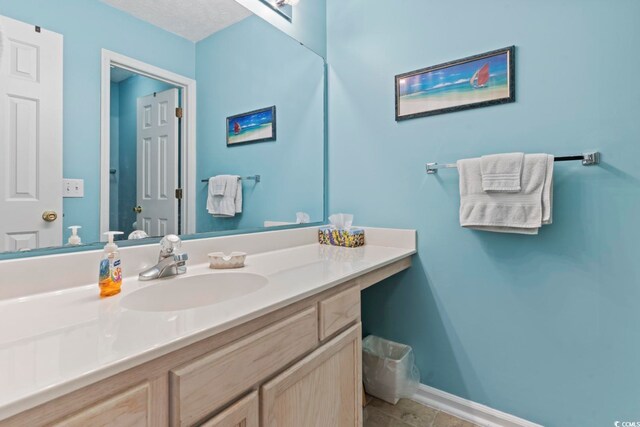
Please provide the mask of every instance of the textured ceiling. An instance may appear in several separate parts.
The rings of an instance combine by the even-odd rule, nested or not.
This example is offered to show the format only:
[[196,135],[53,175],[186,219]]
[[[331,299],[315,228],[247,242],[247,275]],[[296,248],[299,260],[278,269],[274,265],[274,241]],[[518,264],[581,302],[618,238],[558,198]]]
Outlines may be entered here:
[[101,0],[105,3],[170,32],[192,41],[197,42],[222,29],[242,20],[252,13],[234,0]]
[[136,73],[124,69],[112,66],[111,69],[111,82],[119,83],[137,74],[134,74]]

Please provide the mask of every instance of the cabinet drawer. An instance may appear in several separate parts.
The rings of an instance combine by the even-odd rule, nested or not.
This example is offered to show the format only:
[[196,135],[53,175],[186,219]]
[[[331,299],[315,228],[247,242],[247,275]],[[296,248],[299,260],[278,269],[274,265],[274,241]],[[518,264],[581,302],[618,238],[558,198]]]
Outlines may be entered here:
[[324,340],[348,325],[360,318],[360,290],[358,286],[355,286],[324,300],[319,303],[319,335],[321,340]]
[[259,427],[259,403],[257,391],[254,391],[231,406],[210,420],[202,424],[201,427]]
[[114,396],[96,405],[90,406],[71,416],[53,425],[57,427],[69,427],[102,426],[125,427],[138,427],[150,426],[150,385],[146,383]]
[[315,306],[303,311],[253,334],[171,371],[170,376],[171,398],[171,421],[173,426],[186,426],[194,424],[226,403],[236,398],[264,379],[281,369],[295,359],[316,347],[318,341],[317,312]]

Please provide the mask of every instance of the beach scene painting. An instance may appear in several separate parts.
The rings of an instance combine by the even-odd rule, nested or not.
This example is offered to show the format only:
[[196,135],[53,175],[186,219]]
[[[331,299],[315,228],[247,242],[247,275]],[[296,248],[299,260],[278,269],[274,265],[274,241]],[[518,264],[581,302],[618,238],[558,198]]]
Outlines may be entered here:
[[396,121],[403,120],[511,102],[515,102],[515,77],[514,46],[493,51],[403,74],[396,76]]
[[227,146],[236,144],[267,141],[271,141],[276,139],[276,106],[266,108],[232,116],[227,118]]

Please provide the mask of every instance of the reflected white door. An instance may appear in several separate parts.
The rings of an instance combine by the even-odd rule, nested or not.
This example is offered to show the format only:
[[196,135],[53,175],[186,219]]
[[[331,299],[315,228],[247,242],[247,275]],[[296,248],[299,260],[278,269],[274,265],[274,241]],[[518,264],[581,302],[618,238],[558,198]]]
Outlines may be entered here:
[[178,106],[178,89],[171,89],[166,91],[139,98],[137,105],[137,198],[139,211],[137,215],[137,228],[143,230],[150,236],[163,236],[167,234],[178,234],[178,201],[175,196],[175,191],[178,187],[178,119],[175,114]]
[[[63,36],[13,19],[0,16],[0,26],[4,31],[2,55],[0,59],[0,250],[10,251],[60,245],[62,241],[62,135],[63,105]],[[43,213],[48,211],[55,212],[57,219],[50,215],[45,221]]]

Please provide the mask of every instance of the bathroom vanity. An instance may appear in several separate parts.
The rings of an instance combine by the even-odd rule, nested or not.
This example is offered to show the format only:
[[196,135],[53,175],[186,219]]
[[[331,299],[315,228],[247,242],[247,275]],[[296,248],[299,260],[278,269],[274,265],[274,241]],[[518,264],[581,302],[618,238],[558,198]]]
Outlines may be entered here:
[[[3,372],[15,372],[0,388],[0,426],[55,425],[180,426],[361,426],[362,403],[360,291],[409,267],[415,248],[415,232],[408,230],[366,229],[367,245],[353,250],[317,244],[317,227],[186,241],[183,246],[193,260],[184,276],[149,282],[138,281],[133,273],[154,261],[157,244],[122,249],[123,265],[129,266],[121,295],[99,300],[97,285],[71,286],[89,278],[79,277],[65,286],[43,288],[25,275],[22,291],[29,293],[0,301],[0,320],[5,326],[30,319],[0,344],[0,361]],[[89,252],[0,262],[8,278],[27,263],[47,268],[52,257],[61,270],[65,263],[83,263],[100,256],[97,252]],[[213,249],[226,251],[252,248],[245,267],[237,271],[214,271],[208,268],[205,255]]]
[[[12,131],[0,134],[0,152],[15,153],[0,159],[7,174],[0,174],[0,335],[0,426],[296,426],[360,426],[362,422],[360,291],[409,267],[416,249],[414,230],[366,229],[366,246],[353,249],[318,244],[318,227],[327,223],[327,67],[322,44],[311,50],[307,41],[325,40],[324,28],[308,28],[326,12],[312,5],[297,9],[293,21],[282,25],[279,15],[264,4],[219,0],[175,6],[171,1],[151,2],[140,11],[133,3],[109,0],[72,5],[73,14],[58,14],[59,4],[5,1],[0,20],[11,54],[0,58],[0,96],[11,98],[10,111],[0,103],[0,124]],[[108,230],[123,232],[128,242],[118,241],[124,279],[121,294],[99,299],[98,274],[104,243],[99,242]],[[247,252],[246,266],[230,272],[209,269],[209,252]],[[176,277],[159,278],[183,267],[171,252],[161,253],[157,241],[166,235],[181,235],[187,272]],[[156,19],[163,6],[170,12],[167,20]],[[25,81],[43,95],[35,98]],[[82,110],[81,120],[68,115]]]

